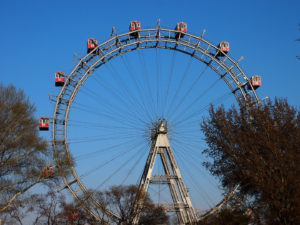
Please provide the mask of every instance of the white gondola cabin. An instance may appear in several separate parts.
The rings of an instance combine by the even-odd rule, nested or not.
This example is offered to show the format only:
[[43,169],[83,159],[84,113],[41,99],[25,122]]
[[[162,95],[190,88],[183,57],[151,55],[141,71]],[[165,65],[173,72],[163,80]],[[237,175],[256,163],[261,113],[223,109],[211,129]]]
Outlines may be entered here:
[[48,165],[44,167],[43,170],[43,177],[46,178],[50,178],[54,177],[54,174],[55,170],[53,165]]
[[49,129],[49,118],[44,117],[40,117],[39,120],[39,130],[44,131],[48,131]]
[[56,72],[55,75],[55,86],[63,86],[65,81],[65,76],[64,72]]
[[[141,29],[141,25],[140,21],[131,21],[130,23],[129,30],[130,32],[135,31],[139,31]],[[129,35],[134,36],[136,37],[138,34],[138,32],[134,32]]]
[[177,39],[183,37],[184,37],[185,34],[183,34],[187,32],[187,23],[183,22],[178,22],[175,28],[176,31],[179,31],[177,32],[175,32],[175,38]]
[[97,46],[98,45],[97,40],[98,39],[93,38],[89,38],[87,42],[87,53],[89,53],[94,50]]
[[218,46],[219,50],[217,50],[217,56],[223,56],[228,53],[230,49],[229,46],[229,42],[225,41],[221,41],[223,42],[220,42]]
[[250,85],[248,82],[248,87],[249,91],[251,89],[251,85],[252,85],[253,88],[256,89],[260,87],[261,85],[261,76],[257,75],[255,75],[251,77],[249,82],[252,84]]

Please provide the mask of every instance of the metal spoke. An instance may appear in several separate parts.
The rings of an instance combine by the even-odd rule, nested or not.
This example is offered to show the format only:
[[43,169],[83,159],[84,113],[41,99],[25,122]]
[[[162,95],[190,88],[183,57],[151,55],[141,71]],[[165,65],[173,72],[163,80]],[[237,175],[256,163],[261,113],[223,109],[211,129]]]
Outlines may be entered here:
[[[116,211],[106,209],[100,202],[95,199],[84,182],[92,174],[100,173],[108,166],[118,161],[118,166],[108,172],[96,187],[97,191],[106,184],[110,183],[117,174],[125,173],[119,181],[123,184],[128,180],[131,174],[140,168],[140,161],[148,154],[148,159],[140,180],[140,186],[146,190],[148,181],[161,183],[167,182],[173,203],[167,207],[175,211],[179,219],[180,224],[193,223],[200,219],[196,217],[191,201],[175,158],[175,155],[184,167],[184,174],[187,174],[194,188],[201,192],[205,192],[199,186],[199,180],[193,180],[192,174],[195,169],[202,170],[198,167],[200,160],[201,136],[196,133],[199,126],[200,115],[207,110],[210,104],[214,105],[225,101],[230,96],[234,96],[238,104],[250,98],[259,105],[260,101],[254,89],[249,90],[245,87],[249,80],[236,61],[228,55],[217,57],[218,47],[203,38],[204,33],[199,37],[194,35],[160,27],[160,23],[157,27],[139,30],[136,37],[129,32],[121,34],[116,34],[115,30],[110,39],[101,43],[92,51],[82,58],[75,55],[76,65],[66,80],[58,95],[50,98],[56,103],[52,121],[52,143],[58,167],[62,167],[66,163],[69,167],[68,173],[61,175],[66,187],[87,212],[101,222],[97,208],[103,212],[107,221],[117,221],[121,219]],[[217,84],[221,80],[227,85],[229,92],[207,103],[200,104],[204,98]],[[201,88],[202,92],[194,93],[208,68],[217,75],[211,84]],[[177,52],[182,53],[188,56],[188,61],[180,77],[175,77],[177,61]],[[153,132],[153,127],[161,125],[162,118],[168,119],[170,140],[177,148],[173,150],[166,133]],[[94,157],[97,164],[79,176],[76,171],[79,167],[72,162],[83,163]],[[186,82],[193,67],[191,62],[204,63],[205,67],[190,83]],[[157,170],[164,174],[159,177],[149,171],[150,164],[155,162],[155,155],[160,155],[161,163],[163,170]],[[163,52],[160,48],[172,52],[169,72],[164,76]],[[149,72],[148,58],[143,53],[147,49],[153,49],[151,54],[156,68]],[[128,53],[136,51],[139,59],[135,63],[141,64],[141,71],[132,64]],[[232,195],[234,191],[230,191],[218,205],[212,206],[211,213],[219,209]],[[92,81],[97,87],[91,88],[86,80]],[[211,202],[209,194],[204,201]],[[156,143],[158,139],[166,144]],[[96,143],[96,148],[90,146]],[[137,216],[135,223],[139,220]],[[62,162],[62,158],[67,160]]]

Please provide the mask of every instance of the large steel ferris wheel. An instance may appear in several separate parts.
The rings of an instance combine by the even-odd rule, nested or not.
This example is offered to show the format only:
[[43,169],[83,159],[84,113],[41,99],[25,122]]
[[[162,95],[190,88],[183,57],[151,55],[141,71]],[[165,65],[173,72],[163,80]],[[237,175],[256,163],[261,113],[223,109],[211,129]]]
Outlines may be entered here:
[[[197,140],[202,138],[195,133],[200,131],[199,122],[201,113],[207,109],[209,104],[221,103],[232,96],[238,104],[250,99],[255,102],[260,102],[252,82],[240,68],[239,63],[226,54],[217,46],[204,39],[204,34],[197,36],[178,30],[163,28],[159,25],[154,28],[134,30],[126,33],[118,34],[114,31],[110,39],[94,46],[84,58],[77,57],[76,67],[65,79],[56,101],[53,119],[52,142],[58,168],[61,173],[65,185],[73,196],[91,215],[100,220],[99,212],[108,221],[117,221],[120,217],[117,212],[104,206],[94,195],[92,190],[105,188],[112,184],[126,184],[126,180],[133,174],[139,187],[148,192],[150,184],[166,185],[170,190],[169,204],[164,204],[168,211],[175,211],[179,224],[193,223],[201,217],[197,216],[191,202],[193,198],[186,186],[184,172],[178,159],[184,164],[188,157],[198,160]],[[212,213],[222,206],[232,195],[237,187],[215,202],[208,204],[206,212]],[[211,93],[212,99],[205,96],[214,88],[219,91],[219,80],[228,90],[220,96]],[[215,76],[213,82],[209,83],[209,78],[205,80],[204,75],[209,67]],[[204,66],[198,73],[188,78],[190,72],[200,67],[199,63]],[[90,149],[91,141],[97,141],[100,150]],[[176,63],[176,59],[185,56],[186,65],[182,66],[183,62]],[[159,187],[158,195],[162,198],[165,187]],[[83,165],[79,165],[85,157],[93,158]],[[169,69],[164,70],[162,63],[168,62]],[[92,173],[97,173],[89,180],[84,177]],[[176,67],[178,63],[181,76],[176,75]],[[87,183],[98,179],[98,184],[91,185]],[[207,103],[198,103],[204,98],[209,99]],[[197,170],[186,171],[190,176]],[[187,162],[186,169],[193,164],[200,164]],[[115,183],[107,184],[110,179],[115,179]],[[115,164],[109,169],[103,169],[110,164]],[[117,175],[121,171],[126,171],[124,175]],[[141,69],[137,71],[136,61]],[[90,168],[86,172],[83,168]],[[89,138],[83,138],[85,134]],[[158,168],[154,169],[154,163]],[[157,163],[160,158],[161,164]],[[139,172],[137,177],[135,171]]]

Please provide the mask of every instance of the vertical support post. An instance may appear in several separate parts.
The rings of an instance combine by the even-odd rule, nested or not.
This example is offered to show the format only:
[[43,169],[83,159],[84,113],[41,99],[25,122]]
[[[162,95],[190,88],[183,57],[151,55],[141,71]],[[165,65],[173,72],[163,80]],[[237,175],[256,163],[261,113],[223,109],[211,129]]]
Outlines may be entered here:
[[[173,202],[167,211],[175,211],[180,225],[189,224],[193,224],[196,220],[196,214],[192,205],[190,197],[182,178],[180,170],[178,166],[172,149],[168,137],[166,124],[162,123],[161,124],[159,120],[155,129],[156,130],[152,138],[152,144],[140,182],[139,187],[139,191],[146,193],[150,184],[157,184],[164,183],[168,184],[171,196]],[[163,167],[165,173],[160,176],[156,176],[152,174],[157,154],[160,154]],[[136,206],[136,216],[132,224],[138,224],[139,218],[139,214],[141,210],[143,203],[144,199],[137,199]],[[161,180],[156,178],[161,176]]]

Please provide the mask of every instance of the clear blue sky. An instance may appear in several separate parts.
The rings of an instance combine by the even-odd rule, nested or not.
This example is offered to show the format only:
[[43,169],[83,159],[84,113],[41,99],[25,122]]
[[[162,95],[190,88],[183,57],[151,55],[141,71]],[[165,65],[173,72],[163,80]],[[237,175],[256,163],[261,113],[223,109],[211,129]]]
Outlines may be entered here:
[[1,68],[0,81],[3,85],[13,84],[18,88],[23,89],[37,109],[37,116],[52,116],[54,105],[48,102],[48,93],[58,94],[58,89],[54,87],[54,71],[65,71],[68,75],[74,66],[73,53],[84,56],[86,52],[86,40],[91,37],[97,38],[100,42],[109,39],[113,25],[119,33],[127,32],[130,20],[141,20],[143,28],[154,27],[160,17],[161,27],[173,28],[178,21],[185,21],[188,25],[188,32],[199,36],[206,29],[205,39],[216,44],[220,41],[226,40],[230,42],[231,51],[230,56],[237,59],[244,55],[241,65],[248,76],[257,74],[262,76],[262,86],[257,92],[260,97],[286,97],[291,104],[299,107],[300,88],[300,60],[296,59],[296,55],[300,55],[300,42],[295,42],[300,36],[300,1],[281,1],[277,0],[259,1],[206,1],[192,0],[180,1],[176,0],[130,1],[80,1],[76,0],[60,1],[55,0],[51,1],[0,1],[0,27],[1,31],[0,40],[0,64]]
[[260,73],[263,77],[263,86],[259,92],[260,96],[271,96],[287,97],[291,104],[299,105],[300,92],[298,88],[300,81],[300,60],[296,60],[296,54],[300,55],[300,42],[295,41],[300,35],[299,27],[300,19],[300,2],[296,0],[290,1],[195,1],[169,1],[165,0],[143,1],[69,1],[19,1],[13,0],[0,2],[0,50],[1,82],[6,85],[11,83],[18,87],[23,89],[36,105],[40,114],[47,114],[49,109],[45,103],[46,96],[53,84],[53,72],[60,70],[69,72],[73,66],[72,59],[72,54],[85,52],[87,38],[96,37],[100,40],[107,40],[114,25],[119,33],[127,31],[129,21],[135,19],[142,21],[142,27],[153,27],[160,17],[162,26],[173,28],[175,23],[182,20],[188,23],[189,32],[193,34],[200,34],[204,28],[208,31],[205,36],[209,41],[216,43],[220,40],[229,40],[231,44],[231,56],[237,59],[241,56],[245,57],[243,68],[248,75]]

